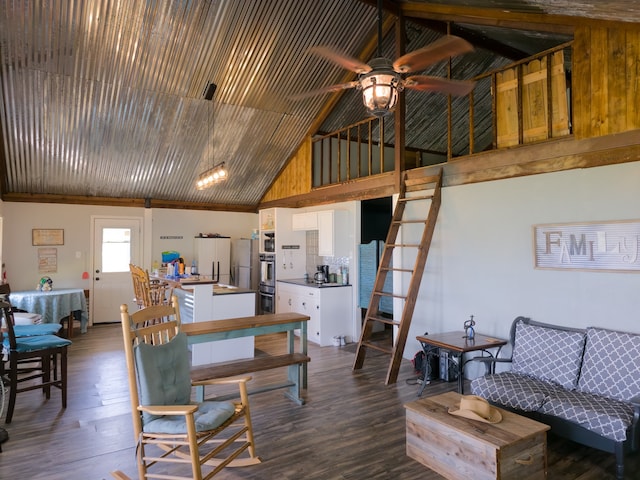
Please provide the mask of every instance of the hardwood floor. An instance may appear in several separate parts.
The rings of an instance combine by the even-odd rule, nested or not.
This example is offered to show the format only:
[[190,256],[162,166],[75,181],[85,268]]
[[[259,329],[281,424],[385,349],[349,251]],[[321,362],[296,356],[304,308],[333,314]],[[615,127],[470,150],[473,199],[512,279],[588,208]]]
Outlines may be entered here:
[[[352,372],[353,347],[317,347],[310,343],[309,386],[306,405],[298,406],[284,397],[282,390],[253,395],[251,402],[257,450],[263,461],[260,465],[238,469],[226,469],[216,479],[284,480],[373,479],[435,480],[441,477],[405,455],[405,414],[403,404],[417,398],[418,386],[407,383],[414,377],[410,361],[403,362],[398,383],[391,386],[383,385],[389,356],[369,353],[362,371]],[[109,471],[120,469],[135,479],[136,470],[124,359],[119,325],[101,325],[90,328],[87,334],[75,336],[70,351],[68,409],[62,410],[59,391],[55,391],[47,402],[38,390],[19,394],[13,422],[5,426],[11,436],[0,454],[0,479],[65,480],[110,479]],[[578,445],[550,435],[548,445],[549,478],[560,480],[609,480],[614,478],[614,456]],[[285,346],[282,338],[277,335],[257,338],[256,348],[276,354]],[[627,479],[640,479],[640,456],[627,457]],[[455,383],[435,382],[424,391],[428,395],[455,389]],[[259,384],[284,374],[283,370],[255,373],[253,383]]]

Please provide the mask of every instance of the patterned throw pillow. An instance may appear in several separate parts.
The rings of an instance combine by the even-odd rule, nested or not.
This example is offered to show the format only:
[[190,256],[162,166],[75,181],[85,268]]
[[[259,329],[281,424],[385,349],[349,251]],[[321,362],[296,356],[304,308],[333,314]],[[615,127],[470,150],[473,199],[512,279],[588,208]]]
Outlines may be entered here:
[[580,331],[569,331],[528,324],[521,322],[516,325],[515,345],[513,352],[512,371],[532,376],[541,380],[554,383],[568,389],[576,389],[585,341],[585,333]]
[[587,340],[579,387],[581,391],[587,392],[628,402],[632,397],[640,395],[640,335],[589,327],[587,331]]

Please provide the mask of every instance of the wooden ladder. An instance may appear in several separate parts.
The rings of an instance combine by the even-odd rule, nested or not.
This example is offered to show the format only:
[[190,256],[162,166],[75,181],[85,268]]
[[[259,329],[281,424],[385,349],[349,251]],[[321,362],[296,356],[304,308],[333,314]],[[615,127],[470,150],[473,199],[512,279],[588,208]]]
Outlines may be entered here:
[[[396,383],[424,269],[434,230],[441,201],[442,170],[436,175],[408,180],[405,171],[399,195],[383,250],[358,346],[353,368],[355,370],[362,368],[368,348],[391,354],[391,360],[387,372],[386,385]],[[400,272],[411,275],[406,294],[384,291],[385,280],[390,272]],[[383,297],[404,299],[404,306],[399,320],[386,318],[379,313],[380,302]],[[395,268],[392,264],[393,253],[395,249],[406,250],[418,250],[413,268]],[[374,325],[380,323],[384,325],[393,325],[399,327],[391,346],[373,339]],[[411,225],[422,230],[421,243],[396,243],[400,232],[404,230],[402,236],[406,237]],[[413,207],[405,216],[406,205],[412,202],[425,202],[426,218],[413,219],[417,216]]]

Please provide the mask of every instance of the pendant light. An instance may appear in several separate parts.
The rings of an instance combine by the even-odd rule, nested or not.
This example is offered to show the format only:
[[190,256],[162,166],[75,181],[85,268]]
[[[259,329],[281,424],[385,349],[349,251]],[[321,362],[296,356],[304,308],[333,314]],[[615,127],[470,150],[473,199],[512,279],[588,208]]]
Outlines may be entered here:
[[[207,147],[210,163],[214,165],[199,175],[196,181],[196,188],[199,190],[203,190],[223,181],[227,180],[228,174],[224,161],[216,165],[214,161],[212,141],[214,132],[213,127],[213,122],[209,111],[209,127],[210,133],[208,137]],[[217,86],[214,83],[210,82],[206,87],[203,93],[203,97],[204,99],[212,102],[211,111],[216,107],[212,100]]]

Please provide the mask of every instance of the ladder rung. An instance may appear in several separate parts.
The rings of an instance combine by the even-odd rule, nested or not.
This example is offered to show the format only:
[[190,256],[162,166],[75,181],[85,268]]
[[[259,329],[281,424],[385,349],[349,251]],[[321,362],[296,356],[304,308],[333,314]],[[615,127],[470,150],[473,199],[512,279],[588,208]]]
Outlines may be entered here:
[[390,297],[399,298],[405,299],[406,297],[407,296],[395,294],[387,292],[375,291],[372,293],[375,295]]
[[385,353],[389,354],[393,353],[393,349],[387,347],[374,342],[370,342],[366,341],[361,343],[363,345]]
[[373,321],[389,325],[394,325],[399,326],[400,324],[401,323],[392,319],[381,317],[372,316],[368,316],[367,318],[366,316],[366,321]]
[[381,265],[380,270],[389,271],[402,272],[413,273],[413,269],[396,268],[390,267],[382,267]]
[[402,220],[391,222],[394,224],[402,225],[403,224],[411,224],[426,223],[427,221],[427,219],[424,219],[420,220]]
[[398,247],[405,247],[418,248],[422,245],[418,244],[385,244],[385,247],[393,248]]
[[433,199],[433,195],[426,195],[424,196],[420,196],[406,197],[400,198],[396,201],[401,202],[405,202],[421,200],[428,200]]

